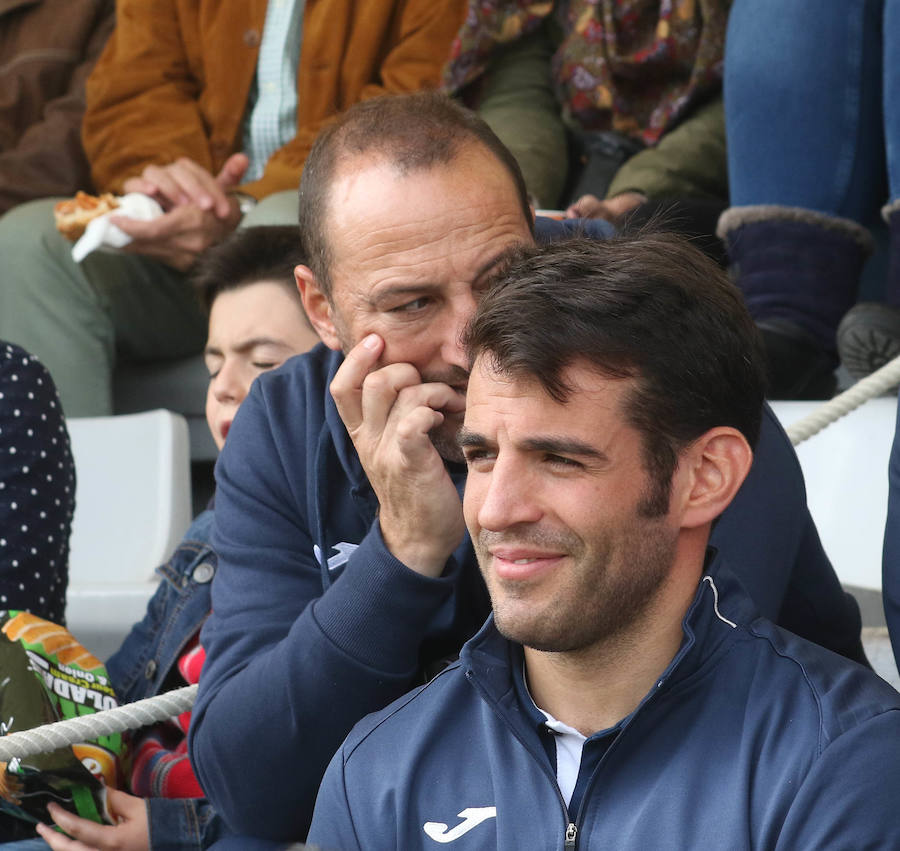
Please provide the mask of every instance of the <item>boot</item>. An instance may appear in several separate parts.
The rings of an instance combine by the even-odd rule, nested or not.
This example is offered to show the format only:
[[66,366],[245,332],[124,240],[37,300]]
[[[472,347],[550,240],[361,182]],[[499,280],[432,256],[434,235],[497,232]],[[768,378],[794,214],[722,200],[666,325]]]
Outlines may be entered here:
[[890,248],[887,287],[885,295],[887,303],[873,302],[863,302],[852,308],[839,324],[837,337],[840,360],[852,377],[858,380],[867,376],[900,355],[900,200],[883,207],[882,214],[890,229]]
[[801,208],[763,205],[730,208],[720,217],[717,234],[726,241],[732,278],[742,291],[749,310],[761,332],[767,358],[770,399],[828,399],[836,389],[834,370],[838,364],[835,335],[838,323],[855,301],[861,269],[874,241],[866,229],[852,221]]

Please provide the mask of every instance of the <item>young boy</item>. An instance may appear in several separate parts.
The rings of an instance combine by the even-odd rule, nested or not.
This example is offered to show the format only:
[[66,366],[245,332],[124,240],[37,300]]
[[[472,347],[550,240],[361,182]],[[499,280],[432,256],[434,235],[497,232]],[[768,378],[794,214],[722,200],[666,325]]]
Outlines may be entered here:
[[[222,448],[235,415],[256,376],[311,348],[319,339],[307,321],[293,278],[293,268],[302,262],[296,226],[244,228],[207,253],[199,263],[193,278],[210,312],[205,356],[210,375],[206,407],[207,421],[218,449]],[[122,849],[203,848],[215,841],[225,830],[194,778],[185,749],[190,712],[173,722],[136,731],[133,738],[135,760],[129,784],[134,795],[110,789],[109,810],[120,822],[113,826],[98,825],[54,806],[53,814],[57,824],[86,846]],[[107,668],[121,703],[131,702],[198,681],[204,653],[197,641],[201,626],[210,610],[210,585],[216,569],[216,556],[208,544],[213,518],[212,502],[195,520],[169,562],[156,570],[163,577],[142,621],[135,625],[119,650],[108,661]],[[55,851],[79,847],[50,827],[41,825],[38,832]]]

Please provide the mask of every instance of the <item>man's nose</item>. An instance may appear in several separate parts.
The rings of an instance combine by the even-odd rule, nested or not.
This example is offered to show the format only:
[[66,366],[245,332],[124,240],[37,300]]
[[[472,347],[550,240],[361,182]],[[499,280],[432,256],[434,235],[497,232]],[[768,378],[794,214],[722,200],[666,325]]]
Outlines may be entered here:
[[[524,465],[514,461],[498,458],[489,473],[478,474],[484,479],[480,486],[474,489],[471,495],[477,502],[477,518],[480,528],[491,531],[501,531],[517,524],[538,522],[543,515],[537,484]],[[470,495],[471,477],[466,490],[466,498]]]
[[463,334],[467,326],[474,315],[477,305],[477,300],[470,287],[466,292],[459,294],[452,302],[442,334],[441,356],[444,363],[459,367],[467,371],[469,366],[467,352],[462,344]]

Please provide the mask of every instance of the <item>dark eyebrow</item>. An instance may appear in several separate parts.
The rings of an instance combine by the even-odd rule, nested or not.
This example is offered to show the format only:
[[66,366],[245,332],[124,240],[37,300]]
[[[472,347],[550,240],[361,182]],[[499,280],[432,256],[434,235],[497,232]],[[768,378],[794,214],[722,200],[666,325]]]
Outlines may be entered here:
[[462,427],[458,432],[456,438],[457,444],[461,447],[482,446],[487,443],[486,439],[481,435]]
[[551,454],[574,455],[601,461],[607,461],[608,457],[604,452],[589,444],[569,438],[548,436],[532,438],[523,441],[522,446],[529,451],[544,452]]
[[[417,282],[410,284],[403,284],[387,287],[374,293],[367,298],[367,303],[373,307],[377,307],[378,303],[387,298],[414,295],[419,296],[426,295],[440,286],[430,282]],[[502,259],[509,249],[506,248],[497,253],[494,257],[485,262],[477,271],[472,281],[473,285],[478,282],[492,271]]]
[[507,247],[480,267],[475,276],[473,283],[478,282],[496,267],[509,250]]
[[[604,452],[589,444],[569,438],[547,436],[527,439],[521,445],[526,451],[541,452],[552,454],[572,455],[604,462],[608,461],[608,457]],[[463,427],[457,435],[457,442],[460,448],[485,446],[491,444],[483,435],[470,431]]]
[[367,298],[367,302],[370,306],[375,307],[386,299],[411,295],[420,296],[426,295],[437,288],[436,284],[416,282],[418,283],[399,285],[387,287],[374,293]]

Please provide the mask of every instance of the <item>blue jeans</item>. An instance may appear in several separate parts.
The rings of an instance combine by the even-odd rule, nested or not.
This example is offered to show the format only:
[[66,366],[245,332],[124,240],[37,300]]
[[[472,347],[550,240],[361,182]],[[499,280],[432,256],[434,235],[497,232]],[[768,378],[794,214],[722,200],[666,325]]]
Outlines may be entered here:
[[882,205],[900,195],[900,0],[735,0],[728,24],[724,84],[731,204],[737,206],[768,204],[802,207],[864,223],[872,220]]

